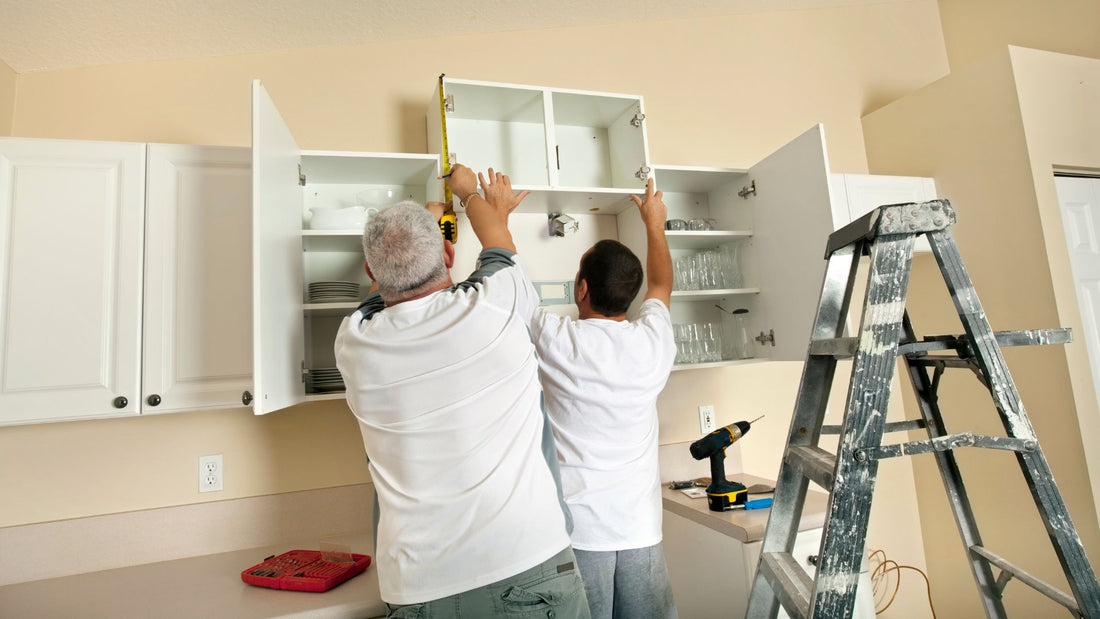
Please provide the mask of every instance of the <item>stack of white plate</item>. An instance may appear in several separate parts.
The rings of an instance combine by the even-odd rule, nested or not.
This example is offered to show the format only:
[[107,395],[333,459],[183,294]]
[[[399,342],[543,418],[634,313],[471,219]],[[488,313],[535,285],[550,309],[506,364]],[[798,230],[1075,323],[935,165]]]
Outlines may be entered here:
[[321,281],[308,284],[307,293],[307,303],[329,303],[353,301],[359,301],[360,287],[357,282],[336,281]]
[[313,392],[332,391],[343,391],[345,387],[342,376],[337,368],[333,367],[323,367],[309,369],[308,380],[308,384]]

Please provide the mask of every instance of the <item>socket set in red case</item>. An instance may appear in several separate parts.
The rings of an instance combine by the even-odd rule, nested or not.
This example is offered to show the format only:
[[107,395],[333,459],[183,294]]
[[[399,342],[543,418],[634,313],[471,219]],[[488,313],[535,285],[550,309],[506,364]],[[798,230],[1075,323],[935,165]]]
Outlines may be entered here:
[[258,564],[242,571],[241,577],[244,582],[253,585],[276,589],[315,592],[326,591],[365,571],[371,563],[370,555],[348,554],[351,562],[326,561],[321,551],[303,550],[292,550],[277,556],[273,556]]

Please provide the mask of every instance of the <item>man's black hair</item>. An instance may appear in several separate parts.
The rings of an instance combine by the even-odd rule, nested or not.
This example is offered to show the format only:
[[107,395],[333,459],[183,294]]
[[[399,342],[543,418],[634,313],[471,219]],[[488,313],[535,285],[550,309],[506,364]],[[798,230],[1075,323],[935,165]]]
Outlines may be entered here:
[[578,274],[578,280],[586,280],[592,310],[605,316],[617,316],[625,314],[640,289],[643,279],[643,272],[641,262],[633,252],[620,242],[613,240],[601,240],[582,258]]

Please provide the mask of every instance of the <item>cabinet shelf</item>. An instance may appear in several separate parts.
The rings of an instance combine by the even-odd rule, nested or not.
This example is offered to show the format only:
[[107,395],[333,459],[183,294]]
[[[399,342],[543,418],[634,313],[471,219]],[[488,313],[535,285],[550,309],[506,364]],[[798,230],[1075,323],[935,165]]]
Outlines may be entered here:
[[752,231],[744,230],[692,231],[678,231],[666,231],[666,238],[670,249],[687,249],[696,250],[712,248],[725,243],[742,240],[746,240],[752,237]]
[[760,288],[740,288],[738,289],[691,290],[673,291],[671,294],[672,301],[701,301],[710,299],[715,300],[731,296],[759,294]]
[[346,391],[331,391],[333,392],[315,393],[309,393],[304,396],[304,401],[308,402],[335,400],[344,400],[346,397]]
[[305,313],[314,315],[327,316],[347,315],[357,309],[360,302],[356,301],[352,302],[320,303],[307,303],[302,306]]
[[301,230],[303,251],[316,252],[349,252],[362,251],[362,231],[358,230]]
[[725,360],[720,361],[699,363],[675,364],[671,371],[703,369],[721,367],[740,366],[771,361],[767,358],[751,358],[749,359]]

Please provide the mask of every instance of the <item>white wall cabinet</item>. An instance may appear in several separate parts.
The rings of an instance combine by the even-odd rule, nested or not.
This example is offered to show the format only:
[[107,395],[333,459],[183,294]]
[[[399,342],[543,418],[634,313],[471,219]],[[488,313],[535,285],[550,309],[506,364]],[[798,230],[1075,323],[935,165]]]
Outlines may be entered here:
[[239,258],[247,215],[248,165],[247,150],[81,141],[4,138],[0,140],[0,308],[0,424],[59,421],[231,406],[240,402],[240,384],[248,382],[249,367],[239,362],[250,346],[246,330],[241,338],[238,316],[245,313],[248,262]]
[[335,370],[333,345],[339,323],[358,306],[358,302],[308,303],[307,287],[311,283],[339,281],[359,283],[362,297],[370,283],[364,271],[360,228],[344,230],[309,230],[311,209],[360,205],[379,206],[407,199],[423,202],[440,199],[439,159],[436,155],[301,150],[261,82],[253,81],[252,190],[252,266],[253,388],[249,393],[255,414],[264,414],[309,400],[345,397],[340,389],[320,390],[310,378],[317,372]]
[[[720,323],[726,333],[732,333],[732,309],[747,308],[752,336],[765,336],[754,344],[753,359],[803,360],[824,271],[824,247],[833,228],[823,130],[817,125],[749,169],[650,165],[643,102],[639,96],[467,81],[441,78],[427,111],[429,149],[442,155],[445,135],[447,157],[480,171],[492,166],[510,175],[515,188],[533,191],[512,216],[557,214],[611,216],[617,219],[605,238],[616,238],[631,247],[644,261],[645,231],[628,195],[643,193],[646,179],[653,176],[669,208],[669,219],[713,218],[715,230],[666,232],[674,258],[731,244],[739,250],[743,278],[739,286],[702,290],[677,290],[672,294],[674,323]],[[517,237],[517,249],[531,262],[551,261],[562,265],[556,276],[536,278],[572,281],[581,252],[559,239],[525,244]],[[729,360],[676,365],[676,369],[697,368],[746,362]]]
[[[926,177],[835,173],[830,175],[830,191],[835,227],[838,229],[864,215],[879,206],[932,200],[937,197],[934,178]],[[914,252],[931,252],[927,239],[922,235],[915,241]]]
[[138,414],[139,409],[145,150],[144,144],[0,138],[0,309],[0,421],[5,424]]

